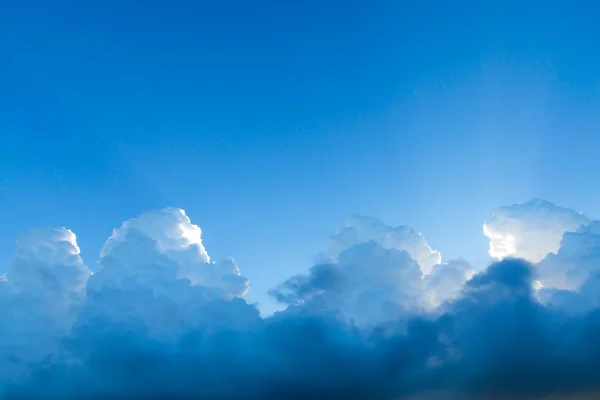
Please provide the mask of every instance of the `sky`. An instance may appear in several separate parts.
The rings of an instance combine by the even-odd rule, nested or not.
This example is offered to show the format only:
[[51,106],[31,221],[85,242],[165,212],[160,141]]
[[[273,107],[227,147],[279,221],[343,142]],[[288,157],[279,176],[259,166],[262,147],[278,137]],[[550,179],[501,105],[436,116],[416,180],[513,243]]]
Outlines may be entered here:
[[596,50],[600,32],[595,20],[599,6],[593,1],[461,2],[346,1],[252,2],[226,0],[221,2],[97,1],[7,1],[0,4],[0,222],[0,273],[13,257],[16,237],[37,226],[63,226],[75,231],[84,258],[95,271],[100,249],[115,227],[143,212],[170,206],[180,207],[203,229],[203,241],[217,260],[232,255],[253,284],[248,299],[268,304],[267,291],[290,275],[304,271],[347,217],[357,213],[378,217],[387,224],[412,226],[447,258],[463,257],[475,264],[487,263],[487,241],[481,225],[497,206],[540,197],[591,215],[600,216],[600,186],[594,184],[600,161],[595,152],[600,144],[600,56]]
[[0,1],[0,397],[5,400],[102,398],[287,400],[326,399],[368,400],[595,399],[600,392],[600,186],[595,183],[600,166],[600,53],[599,4],[591,1],[312,1],[24,1]]

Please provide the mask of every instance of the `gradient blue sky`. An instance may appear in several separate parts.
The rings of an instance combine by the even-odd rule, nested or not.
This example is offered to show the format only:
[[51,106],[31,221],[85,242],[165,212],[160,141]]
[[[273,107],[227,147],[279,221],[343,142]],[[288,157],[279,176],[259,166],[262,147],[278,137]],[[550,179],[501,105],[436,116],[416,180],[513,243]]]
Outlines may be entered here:
[[481,225],[495,207],[538,196],[599,217],[600,125],[600,5],[593,1],[306,1],[297,2],[275,1],[85,1],[5,1],[0,4],[0,261],[0,273],[11,260],[15,238],[35,226],[67,226],[77,234],[84,258],[93,270],[100,248],[115,226],[144,211],[171,205],[183,208],[203,230],[205,244],[213,259],[233,255],[251,283],[250,299],[265,302],[265,291],[296,272],[305,271],[342,220],[353,212],[376,216],[391,225],[405,224],[420,230],[445,259],[461,256],[475,263],[485,262],[487,245]]

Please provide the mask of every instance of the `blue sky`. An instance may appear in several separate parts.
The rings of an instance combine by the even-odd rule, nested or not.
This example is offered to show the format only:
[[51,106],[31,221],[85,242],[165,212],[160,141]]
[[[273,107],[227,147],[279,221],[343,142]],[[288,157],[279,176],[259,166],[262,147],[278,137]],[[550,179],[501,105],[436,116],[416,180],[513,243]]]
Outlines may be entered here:
[[65,226],[77,233],[83,256],[92,269],[100,249],[113,228],[144,211],[167,206],[182,207],[203,230],[205,246],[215,259],[232,255],[251,282],[250,299],[265,302],[265,291],[293,273],[305,271],[339,224],[351,213],[372,215],[391,225],[405,224],[420,230],[445,259],[462,256],[476,263],[486,260],[482,223],[496,206],[539,196],[598,217],[600,188],[596,183],[600,143],[600,28],[596,22],[600,7],[592,1],[496,2],[302,1],[143,2],[117,1],[87,2],[8,2],[0,4],[0,265],[9,265],[17,236],[36,226]]

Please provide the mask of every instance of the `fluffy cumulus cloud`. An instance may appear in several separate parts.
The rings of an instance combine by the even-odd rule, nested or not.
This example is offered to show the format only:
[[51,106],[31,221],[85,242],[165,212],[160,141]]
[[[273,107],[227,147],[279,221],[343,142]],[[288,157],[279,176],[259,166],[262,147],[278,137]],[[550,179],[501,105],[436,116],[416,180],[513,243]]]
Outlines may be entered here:
[[564,233],[577,230],[580,226],[588,224],[590,220],[583,214],[570,209],[560,207],[550,202],[540,199],[535,199],[528,202],[499,207],[489,219],[483,225],[484,234],[490,239],[489,255],[495,258],[502,258],[510,256],[523,258],[532,262],[539,262],[548,254],[557,252]]
[[379,243],[385,248],[406,251],[419,265],[424,274],[429,274],[433,266],[441,262],[441,256],[439,252],[431,248],[423,236],[418,231],[406,226],[401,226],[395,227],[387,226],[375,218],[356,215],[347,219],[340,229],[331,239],[330,253],[333,257],[356,244],[372,241]]
[[593,399],[600,393],[600,348],[596,339],[600,331],[600,224],[572,211],[539,200],[498,209],[484,226],[497,262],[477,270],[465,260],[443,261],[421,234],[407,227],[392,228],[374,219],[354,216],[332,238],[326,258],[302,274],[291,277],[270,291],[273,297],[287,307],[271,317],[261,317],[256,307],[243,300],[249,286],[233,259],[213,262],[202,244],[201,231],[182,210],[171,208],[143,214],[117,227],[101,251],[97,272],[92,274],[81,258],[74,233],[66,229],[37,229],[19,239],[14,261],[0,281],[0,398],[13,399],[143,398],[148,399],[421,399]]
[[418,264],[407,252],[395,249],[384,249],[380,243],[372,241],[355,245],[339,254],[334,262],[313,266],[308,275],[302,275],[290,278],[272,293],[276,299],[284,303],[310,309],[317,313],[326,312],[338,313],[346,319],[353,320],[360,324],[374,323],[393,318],[406,312],[421,309],[422,274]]
[[460,293],[465,283],[471,279],[475,273],[475,269],[466,260],[452,260],[446,263],[438,264],[434,266],[430,275],[424,277],[424,288],[425,304],[431,307],[437,307],[447,302],[456,298]]
[[124,222],[120,228],[114,230],[112,235],[101,250],[101,273],[95,275],[89,284],[93,287],[109,285],[120,286],[133,284],[160,285],[169,280],[187,280],[193,285],[220,289],[228,297],[243,297],[248,289],[248,280],[240,275],[239,269],[232,257],[218,262],[211,261],[207,252],[202,243],[200,227],[192,223],[183,210],[175,208],[167,208],[159,211],[145,213],[138,217]]
[[56,229],[36,229],[21,237],[17,241],[16,255],[7,273],[0,282],[0,307],[1,311],[0,334],[0,374],[5,378],[15,378],[26,372],[28,364],[41,362],[51,353],[57,351],[62,336],[68,334],[78,314],[80,306],[84,299],[85,284],[91,273],[80,257],[80,252],[74,233],[64,228]]
[[301,305],[305,309],[334,312],[358,323],[376,323],[432,309],[454,298],[460,291],[465,282],[473,275],[474,269],[465,261],[452,261],[442,264],[440,252],[432,250],[424,237],[413,229],[403,226],[392,228],[373,218],[361,216],[352,216],[331,239],[329,255],[321,264],[313,266],[308,274],[292,277],[271,292],[275,299],[285,304],[293,306]]

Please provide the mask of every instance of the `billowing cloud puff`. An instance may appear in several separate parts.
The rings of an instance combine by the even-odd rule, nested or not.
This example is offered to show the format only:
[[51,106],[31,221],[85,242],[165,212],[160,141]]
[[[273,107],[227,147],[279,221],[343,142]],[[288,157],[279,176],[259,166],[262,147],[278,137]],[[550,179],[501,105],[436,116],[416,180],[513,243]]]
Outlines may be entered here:
[[466,282],[470,280],[475,275],[475,269],[466,260],[452,260],[447,263],[442,264],[438,264],[434,266],[430,275],[424,277],[424,295],[426,298],[425,303],[430,307],[436,307],[454,299],[459,295]]
[[91,272],[80,257],[80,252],[74,233],[67,229],[36,229],[21,237],[17,241],[16,255],[7,273],[0,282],[0,309],[2,310],[0,328],[0,376],[10,380],[25,372],[27,364],[39,362],[46,357],[49,351],[58,347],[60,337],[68,332],[77,317],[78,309],[83,300],[85,284]]
[[82,295],[85,284],[91,272],[80,257],[80,250],[77,244],[75,234],[70,230],[63,228],[47,228],[45,229],[34,229],[17,240],[16,255],[12,265],[7,274],[8,287],[13,292],[47,296],[67,296],[71,297],[64,300],[77,300],[73,297]]
[[[199,231],[179,209],[164,209],[127,222],[117,229],[102,250],[98,272],[91,276],[80,257],[73,234],[65,230],[36,231],[19,241],[16,258],[0,287],[3,315],[0,325],[0,398],[11,399],[149,398],[243,400],[310,399],[549,399],[593,398],[600,390],[600,346],[596,345],[600,324],[596,262],[599,230],[596,221],[564,230],[561,246],[538,263],[507,257],[477,274],[467,261],[442,262],[439,256],[429,259],[428,274],[422,273],[428,246],[421,235],[387,235],[378,230],[343,229],[333,240],[339,246],[328,259],[277,286],[271,293],[288,308],[266,319],[240,296],[247,286],[233,260],[211,263],[202,244]],[[544,287],[538,291],[537,280],[549,283],[558,270],[576,289]],[[584,310],[573,310],[574,299],[588,299]],[[520,213],[520,220],[535,221],[526,213]],[[528,213],[541,214],[530,202]],[[550,203],[537,202],[543,210]],[[530,237],[523,243],[536,243]]]
[[574,290],[579,288],[588,278],[590,274],[600,272],[600,221],[594,221],[589,225],[583,226],[575,232],[566,232],[563,236],[560,248],[556,254],[552,253],[547,256],[538,264],[538,268],[541,280],[544,286],[551,288]]
[[120,228],[114,230],[112,236],[108,239],[100,253],[102,257],[106,256],[113,248],[126,239],[127,235],[137,233],[151,239],[155,242],[158,251],[163,254],[170,254],[176,258],[183,252],[190,250],[186,256],[191,257],[197,262],[208,262],[210,259],[202,243],[201,230],[199,226],[192,224],[184,210],[170,207],[157,211],[145,213],[138,217],[124,222]]
[[422,307],[422,274],[418,264],[407,252],[393,248],[385,249],[379,243],[373,241],[354,245],[338,255],[334,262],[314,266],[308,275],[299,275],[288,280],[271,293],[278,301],[292,305],[300,305],[311,308],[317,312],[334,312],[359,323],[374,323],[396,318],[403,312],[417,310]]
[[347,220],[331,239],[329,253],[320,264],[313,266],[308,274],[292,277],[271,292],[277,301],[290,306],[301,304],[304,312],[309,309],[317,313],[334,312],[359,324],[384,322],[414,313],[434,308],[455,297],[461,290],[465,282],[473,276],[475,270],[465,261],[451,261],[442,265],[440,253],[431,249],[424,237],[413,229],[403,226],[392,228],[373,218],[355,215]]
[[326,263],[313,266],[308,275],[300,275],[292,277],[271,292],[277,301],[290,306],[301,305],[304,311],[310,310],[318,314],[325,312],[334,312],[346,319],[352,320],[359,324],[373,324],[388,321],[426,310],[430,310],[456,297],[460,292],[464,285],[474,274],[474,268],[465,261],[459,260],[433,266],[431,274],[424,276],[417,262],[405,251],[394,248],[386,249],[378,242],[370,241],[354,245]]
[[345,221],[342,227],[338,230],[337,234],[331,237],[331,242],[330,255],[334,257],[356,244],[372,241],[379,243],[383,248],[390,249],[395,249],[405,251],[420,265],[423,274],[429,274],[433,266],[441,262],[441,256],[439,252],[431,248],[425,239],[420,233],[413,229],[405,226],[391,227],[374,218],[356,215]]
[[183,210],[175,208],[166,208],[162,210],[143,214],[139,217],[124,222],[120,228],[116,229],[101,250],[101,260],[102,272],[89,283],[95,287],[101,284],[124,285],[133,280],[147,284],[162,282],[166,279],[187,279],[193,284],[222,290],[229,297],[243,297],[248,289],[248,280],[240,275],[239,269],[232,257],[218,262],[211,261],[202,243],[200,227],[192,223]]
[[550,254],[536,266],[544,286],[540,291],[540,299],[550,305],[573,312],[587,312],[600,307],[600,221],[593,221],[588,226],[583,226],[576,232],[568,232],[564,234],[559,251],[555,254]]
[[560,207],[550,202],[539,199],[535,199],[528,202],[500,207],[494,213],[483,225],[484,234],[490,239],[490,247],[489,252],[490,256],[500,259],[507,257],[519,257],[534,262],[540,262],[548,253],[557,253],[564,233],[576,231],[580,226],[590,223],[589,219],[583,214],[569,209]]

